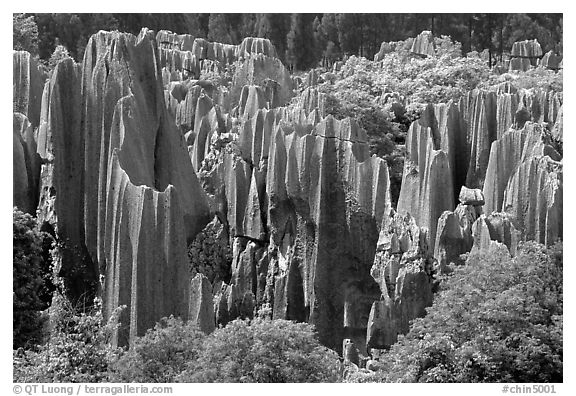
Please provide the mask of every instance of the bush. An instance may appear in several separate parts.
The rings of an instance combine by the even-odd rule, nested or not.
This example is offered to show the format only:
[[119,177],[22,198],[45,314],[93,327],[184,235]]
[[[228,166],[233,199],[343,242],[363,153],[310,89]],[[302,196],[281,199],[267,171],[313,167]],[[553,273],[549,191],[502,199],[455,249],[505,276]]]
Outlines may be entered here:
[[60,293],[56,293],[50,309],[50,336],[46,344],[38,346],[38,351],[16,351],[13,358],[14,382],[109,382],[108,371],[110,364],[116,360],[121,353],[121,349],[110,346],[109,342],[111,334],[117,324],[119,309],[115,312],[106,324],[103,320],[100,303],[96,300],[92,313],[78,313]]
[[44,246],[50,244],[51,239],[50,235],[40,231],[35,218],[14,208],[13,215],[13,349],[21,347],[30,348],[43,341],[41,311],[47,308],[46,296],[48,292],[51,276],[50,263],[44,258]]
[[228,237],[226,229],[216,216],[213,220],[198,234],[188,248],[189,269],[192,277],[199,273],[205,275],[212,284],[222,281],[229,284],[231,274],[232,252],[229,246]]
[[179,318],[170,317],[162,319],[154,328],[149,330],[144,336],[137,339],[127,352],[113,364],[111,379],[115,382],[149,382],[153,383],[164,382],[174,382],[174,377],[184,371],[186,364],[197,359],[202,347],[205,335],[195,327],[190,324],[185,323]]
[[336,353],[320,345],[315,337],[312,325],[282,320],[273,320],[257,318],[250,322],[237,319],[225,327],[218,329],[205,339],[203,347],[197,360],[190,361],[186,370],[176,378],[178,382],[336,382],[339,377],[339,361]]
[[354,377],[353,381],[404,382],[563,382],[563,360],[562,328],[563,305],[561,244],[549,250],[539,244],[531,242],[523,245],[515,258],[511,258],[502,251],[478,252],[470,254],[465,267],[454,268],[454,272],[442,286],[442,290],[436,297],[426,316],[415,320],[408,334],[400,339],[381,359],[381,370],[373,374]]
[[15,13],[13,16],[13,50],[24,50],[29,52],[34,56],[38,56],[38,27],[33,16],[26,16],[26,14],[20,13]]

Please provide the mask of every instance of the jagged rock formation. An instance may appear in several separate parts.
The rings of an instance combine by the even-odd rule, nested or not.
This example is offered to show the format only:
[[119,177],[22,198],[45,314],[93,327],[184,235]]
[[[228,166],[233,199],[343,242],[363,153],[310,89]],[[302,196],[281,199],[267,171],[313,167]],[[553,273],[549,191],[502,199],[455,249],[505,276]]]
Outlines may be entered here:
[[39,68],[36,62],[27,51],[13,51],[13,58],[13,185],[13,205],[26,212],[34,214],[38,203],[39,192],[40,160],[36,153],[37,137],[37,131],[40,121],[41,104],[44,85],[45,75]]
[[226,203],[213,205],[217,208],[225,208],[233,252],[231,285],[225,286],[217,296],[216,308],[217,323],[223,323],[241,314],[249,316],[248,307],[269,303],[274,317],[309,321],[315,324],[324,343],[338,350],[344,336],[360,339],[359,345],[363,345],[370,305],[378,295],[376,285],[369,276],[369,269],[373,259],[378,227],[390,206],[388,171],[384,160],[368,156],[367,136],[352,120],[338,121],[329,116],[316,124],[307,126],[287,123],[285,109],[258,109],[250,116],[245,112],[247,118],[239,129],[238,154],[224,153],[207,175],[209,185],[224,185],[224,191],[216,191],[212,199]]
[[489,250],[494,241],[498,242],[505,245],[510,255],[515,256],[518,244],[521,237],[520,232],[515,228],[508,215],[504,213],[493,213],[488,216],[482,215],[475,221],[472,227],[473,246],[471,250]]
[[485,212],[489,214],[493,212],[499,212],[505,209],[503,202],[504,193],[510,178],[520,164],[532,156],[547,155],[556,161],[560,160],[560,156],[548,142],[542,128],[539,124],[527,123],[521,130],[511,130],[507,132],[499,139],[492,143],[483,191],[486,198]]
[[268,57],[276,58],[277,56],[275,48],[269,39],[264,38],[260,38],[246,37],[238,47],[238,58],[242,60],[254,55],[260,54],[264,55]]
[[385,217],[379,237],[377,251],[371,271],[372,276],[379,286],[381,293],[380,299],[372,304],[367,328],[366,343],[367,348],[385,349],[396,342],[398,334],[408,333],[410,321],[425,314],[425,308],[432,304],[432,274],[434,263],[428,243],[428,231],[424,228],[418,227],[414,218],[409,215],[402,215],[392,212]]
[[22,114],[27,117],[33,128],[37,128],[39,124],[42,94],[46,77],[39,67],[37,63],[27,51],[13,51],[13,112]]
[[39,190],[39,183],[41,164],[41,160],[37,153],[37,129],[34,129],[25,114],[14,112],[13,118],[13,204],[21,210],[33,214],[36,212],[36,208],[38,204]]
[[563,196],[562,163],[553,160],[548,156],[533,156],[520,164],[509,180],[508,184],[504,193],[503,208],[512,218],[525,239],[532,240],[548,245],[563,237],[563,223],[562,214]]
[[215,321],[213,301],[212,291],[212,287],[208,279],[202,274],[197,274],[191,281],[189,303],[189,321],[197,325],[200,330],[207,334],[211,333],[215,328]]
[[[127,305],[114,341],[123,345],[155,324],[160,317],[172,314],[194,321],[206,334],[236,318],[251,318],[264,306],[269,317],[313,322],[322,343],[341,352],[346,360],[361,367],[371,349],[389,348],[431,304],[436,273],[449,272],[451,264],[462,264],[461,255],[475,249],[507,249],[513,255],[520,239],[533,239],[549,244],[562,236],[562,94],[538,89],[518,89],[509,81],[488,90],[472,90],[456,102],[430,104],[409,129],[406,144],[407,153],[397,213],[391,208],[389,171],[383,158],[370,157],[367,135],[353,119],[337,120],[326,114],[326,95],[318,88],[322,78],[315,69],[304,79],[291,77],[268,40],[247,38],[238,46],[211,43],[204,39],[162,31],[155,35],[145,29],[137,36],[115,32],[100,32],[91,37],[81,66],[69,59],[60,63],[45,87],[37,124],[16,108],[32,90],[27,78],[15,80],[14,151],[14,198],[34,211],[30,197],[37,196],[40,221],[51,224],[63,245],[61,262],[72,292],[79,293],[91,284],[103,298],[106,316],[119,305]],[[434,55],[433,36],[425,31],[410,43],[413,54]],[[377,100],[400,116],[406,112],[406,99],[397,93],[387,93]],[[15,70],[25,70],[25,57],[15,55]],[[381,59],[395,44],[384,42],[376,59]],[[41,193],[30,192],[39,183]]]
[[560,68],[560,64],[562,61],[562,57],[557,55],[551,50],[550,51],[543,55],[543,56],[540,60],[539,65],[542,67],[554,70],[558,70]]
[[262,54],[257,54],[248,57],[238,65],[234,74],[230,91],[231,106],[235,106],[239,101],[243,86],[256,85],[266,89],[269,93],[268,99],[271,108],[286,105],[293,96],[291,79],[288,71],[279,59]]
[[417,224],[428,229],[430,234],[430,246],[434,245],[437,221],[443,211],[454,209],[454,185],[450,158],[454,153],[450,146],[454,145],[452,125],[445,125],[441,132],[435,116],[433,106],[429,105],[422,117],[411,124],[406,141],[407,150],[399,199],[397,209],[400,214],[408,213],[413,216]]
[[511,56],[509,68],[510,71],[527,71],[533,66],[537,65],[538,61],[543,55],[542,48],[536,39],[532,40],[526,40],[514,43],[511,50]]
[[183,138],[168,115],[164,102],[157,50],[151,32],[143,30],[138,37],[129,34],[100,32],[92,36],[88,44],[83,64],[77,65],[70,59],[60,62],[45,89],[37,151],[45,161],[42,172],[41,220],[56,222],[57,235],[64,244],[62,264],[63,269],[73,274],[69,287],[75,296],[85,291],[86,283],[96,284],[99,274],[105,277],[100,287],[106,315],[121,304],[129,307],[121,316],[122,325],[113,341],[124,344],[137,335],[141,335],[163,316],[173,314],[186,318],[188,314],[189,274],[186,256],[186,246],[209,220],[208,205],[205,195],[197,181]]
[[393,42],[382,42],[378,52],[374,55],[374,61],[377,62],[383,60],[386,55],[395,51],[396,47],[395,43]]
[[415,54],[423,56],[435,56],[435,50],[434,37],[430,31],[423,31],[415,38],[412,44],[410,51]]

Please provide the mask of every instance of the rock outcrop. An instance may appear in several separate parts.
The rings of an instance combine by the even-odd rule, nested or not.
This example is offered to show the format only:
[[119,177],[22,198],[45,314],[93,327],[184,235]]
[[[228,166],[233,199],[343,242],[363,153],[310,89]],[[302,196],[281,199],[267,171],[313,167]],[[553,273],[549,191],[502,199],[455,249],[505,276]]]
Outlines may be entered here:
[[246,58],[237,67],[233,77],[230,93],[231,106],[236,106],[239,102],[242,90],[244,86],[256,85],[261,87],[265,87],[273,81],[273,86],[277,88],[274,91],[274,100],[270,107],[285,106],[293,96],[292,87],[290,76],[288,71],[279,59],[262,54],[255,54]]
[[553,161],[549,156],[533,156],[520,164],[510,178],[504,192],[503,205],[503,210],[510,215],[517,229],[521,231],[524,239],[536,241],[543,244],[550,245],[563,236],[563,222],[562,213],[563,197],[562,162]]
[[28,213],[35,214],[39,196],[40,160],[36,152],[38,129],[40,121],[42,94],[46,77],[28,51],[13,51],[13,172],[13,205]]
[[417,224],[428,229],[430,238],[429,245],[433,246],[435,239],[437,221],[443,211],[454,209],[454,186],[449,154],[451,144],[450,140],[451,132],[441,133],[432,106],[429,106],[422,118],[411,124],[406,141],[407,150],[401,188],[398,203],[398,214],[404,214],[408,213],[413,216]]
[[[53,221],[57,218],[56,228],[59,240],[65,242],[62,268],[73,273],[74,267],[81,269],[82,276],[72,279],[70,289],[74,295],[83,293],[87,282],[98,288],[103,297],[105,316],[121,305],[129,307],[121,316],[122,324],[114,338],[115,343],[123,344],[143,333],[162,317],[172,314],[186,318],[188,314],[189,274],[186,256],[186,246],[209,220],[208,202],[196,178],[184,139],[168,115],[164,102],[157,50],[151,32],[143,30],[138,37],[129,34],[100,32],[92,36],[88,44],[82,68],[70,59],[60,62],[44,92],[43,114],[38,141],[38,152],[47,164],[43,164],[40,220]],[[97,286],[98,275],[102,275],[104,282]]]
[[385,217],[379,237],[377,251],[371,271],[371,275],[378,284],[381,292],[380,299],[372,304],[368,321],[366,339],[367,348],[385,349],[389,347],[397,341],[398,334],[408,333],[410,321],[425,314],[425,308],[432,304],[432,280],[434,261],[429,250],[427,230],[417,226],[415,219],[409,215],[401,215],[390,212],[389,216]]
[[430,31],[423,31],[415,38],[412,44],[410,51],[415,54],[423,56],[435,56],[435,50],[434,37]]
[[28,51],[13,51],[13,112],[22,114],[27,117],[33,128],[37,128],[40,120],[40,115],[42,94],[46,77]]
[[486,199],[485,211],[488,215],[493,212],[499,212],[505,209],[503,202],[504,192],[511,177],[521,163],[534,156],[543,155],[549,156],[555,160],[560,160],[560,156],[548,142],[542,127],[538,124],[528,123],[520,130],[512,130],[507,132],[499,139],[492,143],[492,146],[486,172],[486,181],[484,184],[483,192]]
[[537,65],[538,61],[543,55],[542,48],[536,39],[531,40],[527,40],[516,42],[513,45],[511,51],[511,56],[509,70],[512,71],[527,71],[533,66]]
[[551,50],[544,54],[543,56],[540,60],[539,65],[542,67],[554,70],[558,70],[560,68],[560,64],[562,60],[562,57],[557,55]]

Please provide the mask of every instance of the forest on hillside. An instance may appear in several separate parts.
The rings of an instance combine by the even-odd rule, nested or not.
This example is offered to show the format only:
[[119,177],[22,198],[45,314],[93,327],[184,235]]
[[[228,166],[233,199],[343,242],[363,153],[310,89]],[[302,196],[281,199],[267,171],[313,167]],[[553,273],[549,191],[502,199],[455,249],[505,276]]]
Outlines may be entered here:
[[244,37],[259,37],[271,39],[280,59],[293,69],[304,70],[314,67],[319,63],[329,64],[345,56],[356,55],[372,59],[383,41],[398,41],[415,36],[424,30],[429,30],[436,36],[446,35],[461,43],[463,52],[488,50],[491,59],[502,59],[516,41],[527,39],[537,39],[546,53],[550,50],[562,55],[563,14],[508,14],[488,13],[466,14],[347,14],[314,14],[308,13],[292,14],[101,14],[80,13],[76,14],[14,14],[14,49],[22,49],[38,55],[42,60],[48,60],[58,44],[64,46],[76,61],[81,61],[88,38],[99,30],[116,30],[137,34],[143,26],[156,31],[165,29],[180,34],[187,34],[226,44],[239,44]]

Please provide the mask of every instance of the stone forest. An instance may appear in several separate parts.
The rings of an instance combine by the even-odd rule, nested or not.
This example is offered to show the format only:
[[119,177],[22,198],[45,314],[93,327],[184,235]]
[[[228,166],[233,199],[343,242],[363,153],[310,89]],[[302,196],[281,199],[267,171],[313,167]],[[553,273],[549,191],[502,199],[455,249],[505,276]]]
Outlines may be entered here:
[[13,51],[14,361],[14,382],[32,382],[562,382],[563,99],[561,47],[543,47],[535,36],[521,36],[499,56],[493,50],[463,52],[461,43],[429,29],[397,41],[383,41],[375,54],[342,53],[339,58],[319,57],[318,63],[302,71],[287,48],[266,37],[242,37],[238,43],[221,43],[187,33],[142,27],[138,34],[104,29],[91,33],[77,62],[61,44],[47,63],[22,47]]

